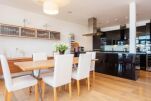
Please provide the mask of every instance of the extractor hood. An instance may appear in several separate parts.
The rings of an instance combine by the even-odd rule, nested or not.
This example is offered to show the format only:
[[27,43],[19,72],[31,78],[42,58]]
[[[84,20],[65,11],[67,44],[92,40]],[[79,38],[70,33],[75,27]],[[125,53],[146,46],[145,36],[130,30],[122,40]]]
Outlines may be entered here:
[[83,34],[83,36],[89,36],[102,35],[101,29],[98,27],[97,26],[97,18],[93,17],[91,18],[89,18],[88,21],[88,33],[87,34]]

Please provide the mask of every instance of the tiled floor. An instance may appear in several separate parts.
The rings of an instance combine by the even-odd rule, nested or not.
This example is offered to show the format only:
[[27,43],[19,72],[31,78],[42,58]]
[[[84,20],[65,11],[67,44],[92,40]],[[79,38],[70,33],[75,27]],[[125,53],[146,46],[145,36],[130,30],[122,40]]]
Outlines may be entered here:
[[[69,97],[67,89],[66,92],[63,87],[62,90],[57,93],[59,93],[58,95],[59,101],[151,101],[151,72],[147,72],[141,71],[141,76],[139,80],[135,81],[128,80],[114,77],[101,74],[96,74],[96,79],[94,85],[93,83],[90,91],[87,90],[86,82],[84,81],[82,81],[81,86],[81,94],[78,98],[77,93],[76,86],[74,83],[72,86],[73,90],[72,91],[72,98]],[[34,91],[30,96],[27,88],[26,90],[21,90],[14,93],[13,92],[12,101],[34,101]],[[46,89],[44,101],[53,101],[53,92],[51,87],[47,86]],[[0,101],[4,101],[3,96],[2,89],[3,91],[3,84],[1,81],[0,86]]]

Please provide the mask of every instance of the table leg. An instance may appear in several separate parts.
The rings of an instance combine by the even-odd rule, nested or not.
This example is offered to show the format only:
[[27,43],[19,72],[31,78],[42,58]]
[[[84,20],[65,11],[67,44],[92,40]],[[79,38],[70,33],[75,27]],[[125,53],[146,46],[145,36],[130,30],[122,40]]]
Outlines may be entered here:
[[[40,101],[43,101],[42,94],[41,82],[42,78],[40,78],[40,70],[35,70],[35,72],[34,70],[32,74],[38,81],[38,90],[40,98]],[[35,76],[35,74],[36,74],[36,75]]]

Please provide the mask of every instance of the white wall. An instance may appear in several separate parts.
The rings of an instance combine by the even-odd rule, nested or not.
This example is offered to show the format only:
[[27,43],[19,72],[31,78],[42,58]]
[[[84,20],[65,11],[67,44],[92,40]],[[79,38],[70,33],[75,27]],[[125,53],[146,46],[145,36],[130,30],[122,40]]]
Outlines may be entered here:
[[[15,8],[3,5],[0,5],[0,23],[11,24],[16,25],[23,26],[23,19],[28,19],[28,22],[27,27],[40,28],[44,29],[43,25],[47,24],[50,25],[47,29],[61,32],[61,41],[66,42],[68,42],[68,34],[73,33],[75,34],[75,40],[79,42],[81,46],[85,46],[85,50],[92,50],[92,37],[83,37],[82,34],[87,33],[87,26],[85,26],[69,22],[60,20],[50,17],[38,14],[20,9]],[[4,53],[5,54],[9,57],[15,57],[22,56],[23,54],[26,56],[32,56],[30,55],[34,52],[40,51],[47,52],[49,55],[52,54],[53,50],[53,44],[57,42],[57,41],[46,40],[34,39],[20,38],[4,37],[0,36],[0,53]]]

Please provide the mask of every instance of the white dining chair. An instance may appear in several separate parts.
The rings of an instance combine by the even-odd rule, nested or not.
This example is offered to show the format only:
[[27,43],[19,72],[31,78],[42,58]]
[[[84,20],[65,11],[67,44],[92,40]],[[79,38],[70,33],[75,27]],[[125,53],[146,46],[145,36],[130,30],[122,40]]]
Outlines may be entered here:
[[8,63],[6,57],[4,55],[0,55],[1,67],[2,67],[3,75],[5,83],[5,101],[11,101],[11,98],[12,92],[26,88],[33,86],[35,86],[35,101],[38,101],[38,85],[37,80],[33,77],[29,75],[19,77],[15,78],[12,78],[11,75]]
[[[90,71],[94,72],[93,73],[93,81],[95,78],[95,61],[91,61],[91,66]],[[87,52],[87,54],[91,54],[92,59],[91,57],[91,59],[94,60],[96,59],[96,52]]]
[[91,54],[80,54],[79,59],[78,66],[77,70],[74,70],[72,74],[72,78],[76,80],[77,80],[77,85],[78,93],[78,97],[80,94],[80,80],[85,79],[87,78],[88,82],[88,90],[90,90],[90,80],[89,76],[90,72],[91,60]]
[[[34,62],[39,61],[47,60],[47,58],[48,58],[46,53],[40,52],[36,52],[38,53],[33,53],[32,58],[33,56],[33,60]],[[41,77],[45,75],[51,74],[53,71],[53,69],[44,69],[40,70],[34,70],[33,74],[34,72],[34,76],[39,77],[37,76]]]
[[53,87],[54,93],[54,101],[57,101],[57,90],[56,92],[57,87],[62,87],[60,86],[67,85],[68,83],[69,89],[69,94],[71,97],[71,82],[72,68],[73,60],[73,56],[72,54],[69,54],[65,55],[57,55],[56,54],[55,59],[54,63],[55,61],[54,71],[54,75],[45,77],[42,78],[43,82],[42,89],[42,96],[44,99],[45,85],[46,84]]

